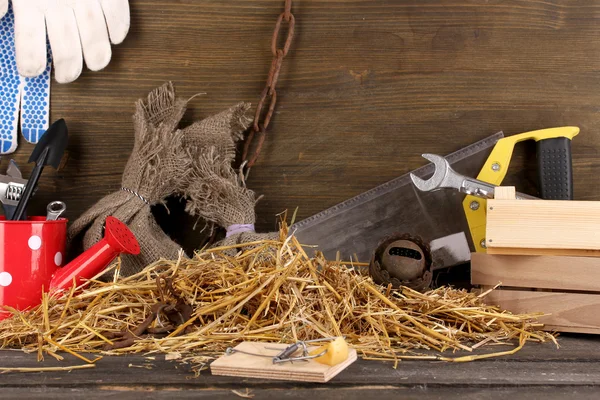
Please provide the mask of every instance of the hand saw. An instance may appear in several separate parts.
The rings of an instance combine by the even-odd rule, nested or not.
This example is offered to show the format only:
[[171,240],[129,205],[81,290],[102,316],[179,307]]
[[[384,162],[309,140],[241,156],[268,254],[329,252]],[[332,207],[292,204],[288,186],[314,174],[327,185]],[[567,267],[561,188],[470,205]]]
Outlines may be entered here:
[[[290,231],[304,245],[313,245],[329,259],[335,259],[339,255],[340,259],[368,262],[379,241],[384,237],[396,232],[405,232],[417,235],[427,242],[461,232],[469,232],[469,228],[464,216],[460,211],[464,195],[453,191],[419,192],[412,184],[408,173],[292,225]],[[503,137],[502,131],[451,154],[446,157],[452,167],[466,176],[475,176],[480,170],[495,144]],[[422,178],[431,176],[434,171],[434,165],[430,164],[411,172]]]
[[[501,139],[497,142],[477,177],[478,180],[498,186],[501,184],[507,173],[515,145],[520,142],[530,140],[536,140],[538,164],[538,176],[540,196],[545,199],[572,199],[571,141],[580,131],[578,127],[566,126],[526,132]],[[485,252],[486,212],[486,200],[478,197],[467,195],[464,200],[462,206],[468,223],[471,236],[476,252]]]

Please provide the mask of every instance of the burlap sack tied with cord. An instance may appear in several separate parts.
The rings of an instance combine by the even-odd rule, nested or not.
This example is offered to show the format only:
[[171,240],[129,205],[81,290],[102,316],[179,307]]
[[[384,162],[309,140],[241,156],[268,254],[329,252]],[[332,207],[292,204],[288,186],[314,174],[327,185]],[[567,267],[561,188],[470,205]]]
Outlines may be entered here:
[[[198,158],[193,161],[193,171],[189,177],[192,181],[186,190],[187,201],[186,210],[189,214],[199,216],[226,229],[226,238],[216,244],[215,247],[229,246],[263,240],[279,240],[279,232],[261,233],[256,233],[254,227],[256,219],[255,205],[258,200],[254,192],[246,187],[242,173],[234,171],[230,159],[219,152],[218,148],[212,147]],[[241,249],[234,247],[223,252],[232,256]]]
[[133,274],[161,258],[176,259],[181,247],[167,236],[157,224],[151,212],[151,205],[164,204],[166,198],[173,195],[185,195],[187,188],[192,181],[190,177],[194,169],[194,162],[209,148],[220,154],[223,159],[232,159],[236,140],[240,139],[251,120],[247,115],[249,104],[241,103],[217,115],[195,123],[184,129],[176,129],[186,109],[187,100],[177,99],[172,83],[168,83],[151,92],[147,98],[138,101],[133,119],[135,139],[134,147],[124,171],[120,188],[99,201],[71,225],[68,232],[70,241],[85,230],[83,241],[86,250],[102,238],[104,221],[110,214],[128,225],[140,243],[141,252],[138,256],[122,255],[121,274],[125,276]]

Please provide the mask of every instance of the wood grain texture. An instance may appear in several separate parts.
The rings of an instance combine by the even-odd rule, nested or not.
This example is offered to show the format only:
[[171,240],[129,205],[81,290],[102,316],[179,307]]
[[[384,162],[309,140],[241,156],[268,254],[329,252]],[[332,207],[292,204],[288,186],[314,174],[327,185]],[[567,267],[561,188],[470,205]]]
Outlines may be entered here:
[[238,389],[216,388],[211,389],[167,387],[168,388],[129,387],[75,388],[11,388],[2,390],[3,400],[21,400],[25,398],[33,400],[77,400],[102,399],[139,400],[142,392],[144,400],[167,399],[173,400],[188,399],[232,400],[243,399],[240,394],[245,395],[247,389],[250,397],[255,399],[278,400],[283,398],[292,400],[296,399],[303,400],[317,397],[332,400],[363,400],[368,397],[384,400],[397,400],[399,397],[406,400],[449,400],[453,399],[468,400],[492,399],[503,400],[514,397],[523,400],[562,400],[566,398],[575,398],[579,400],[597,400],[597,387],[537,385],[507,388],[501,387],[475,387],[471,388],[443,387],[429,387],[398,388],[383,384],[366,387],[359,386],[341,387],[333,385],[312,388],[284,387],[276,388],[244,388]]
[[[553,394],[571,395],[578,399],[596,398],[600,377],[600,337],[589,335],[561,336],[558,339],[561,346],[559,350],[552,344],[529,344],[513,356],[468,363],[451,363],[423,361],[402,361],[395,370],[392,363],[358,360],[326,384],[294,383],[272,380],[214,376],[205,371],[195,378],[189,364],[181,364],[175,361],[165,361],[162,355],[154,354],[155,359],[149,360],[142,355],[106,357],[99,361],[95,369],[58,373],[15,373],[3,374],[0,380],[1,399],[24,398],[76,399],[103,398],[137,399],[141,396],[148,399],[219,398],[236,398],[232,390],[244,393],[247,389],[259,399],[304,398],[361,399],[368,398],[449,399],[514,398],[532,399],[541,398],[562,398]],[[76,364],[80,361],[69,355],[61,363],[48,356],[42,363],[36,361],[36,355],[4,350],[0,352],[0,362],[3,367],[32,367]],[[504,346],[476,349],[474,353],[511,349]],[[151,369],[138,368],[144,365]]]
[[[271,349],[284,350],[289,345],[254,342],[242,342],[233,349],[244,352],[223,355],[211,363],[210,370],[213,375],[273,379],[304,382],[326,383],[358,359],[356,349],[349,349],[346,360],[334,366],[325,365],[314,360],[307,360],[303,362],[290,362],[275,364],[271,358],[279,352]],[[320,347],[312,346],[308,348],[310,352]],[[256,356],[251,354],[259,354],[263,356]]]
[[512,200],[498,200],[492,199],[487,201],[486,228],[486,240],[489,250],[512,248],[566,250],[600,250],[600,239],[597,235],[600,228],[600,202],[592,201]]
[[548,315],[539,318],[539,322],[550,325],[544,329],[551,330],[558,330],[562,332],[591,333],[600,333],[600,316],[597,311],[600,306],[600,295],[592,294],[530,291],[520,290],[494,290],[483,299],[486,303],[499,306],[514,313],[521,313],[542,312]]
[[513,186],[502,186],[494,189],[494,199],[498,200],[502,199],[503,200],[508,200],[515,199],[516,195],[516,188]]
[[584,327],[570,326],[566,326],[547,324],[544,326],[544,330],[554,332],[554,331],[559,332],[581,333],[586,334],[593,334],[597,335],[600,334],[600,327],[592,327],[588,326]]
[[[258,230],[275,230],[278,212],[297,208],[300,220],[424,164],[421,153],[447,154],[502,129],[508,135],[548,127],[577,124],[582,132],[573,142],[575,199],[600,199],[599,173],[600,112],[600,25],[600,1],[596,0],[438,0],[295,1],[296,36],[278,83],[278,107],[262,154],[249,179],[248,186],[266,197],[258,204]],[[61,172],[45,171],[29,214],[42,214],[48,201],[59,199],[68,203],[67,217],[73,220],[97,200],[120,187],[120,177],[133,143],[132,115],[135,101],[169,79],[186,99],[199,92],[208,93],[192,100],[184,123],[213,114],[241,101],[257,102],[271,62],[270,39],[276,17],[282,11],[282,0],[249,0],[237,2],[222,0],[131,0],[131,29],[123,44],[113,47],[112,61],[102,72],[85,71],[75,83],[51,87],[51,119],[65,118],[70,128],[69,161]],[[535,145],[521,144],[513,159],[507,183],[515,184],[519,191],[535,194]],[[161,218],[168,231],[192,248],[201,241],[200,233],[191,229],[195,221],[181,212],[183,205],[175,201],[169,203],[173,216]],[[22,141],[15,156],[27,176],[32,168],[26,162],[33,146]],[[160,206],[156,212],[167,215]]]
[[571,257],[600,257],[600,251],[596,250],[563,249],[553,249],[529,248],[493,247],[495,248],[487,247],[487,254],[502,255],[538,256],[548,256]]
[[471,284],[495,286],[501,282],[503,286],[527,288],[556,289],[579,291],[589,291],[600,292],[600,258],[586,257],[540,256],[528,256],[494,255],[482,253],[471,253]]

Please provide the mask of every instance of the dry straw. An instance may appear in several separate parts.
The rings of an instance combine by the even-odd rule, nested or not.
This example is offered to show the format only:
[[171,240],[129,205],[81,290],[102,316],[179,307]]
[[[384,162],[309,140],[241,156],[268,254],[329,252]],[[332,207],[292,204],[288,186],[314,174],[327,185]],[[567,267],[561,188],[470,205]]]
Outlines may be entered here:
[[[217,354],[240,341],[262,341],[285,342],[343,335],[367,359],[399,360],[404,359],[433,359],[459,362],[515,353],[528,341],[556,341],[552,335],[538,330],[541,325],[534,320],[539,314],[517,315],[483,304],[481,295],[445,287],[422,294],[407,288],[396,290],[375,285],[370,278],[356,271],[353,264],[327,261],[320,255],[310,259],[293,236],[288,237],[284,226],[278,240],[253,242],[240,246],[248,249],[231,258],[223,252],[239,245],[229,246],[200,251],[191,259],[181,258],[176,261],[158,261],[135,275],[123,278],[118,276],[118,264],[114,264],[115,278],[111,283],[93,280],[60,298],[44,297],[41,306],[27,312],[14,311],[14,317],[0,322],[0,342],[4,348],[18,348],[37,353],[40,359],[46,354],[61,359],[60,351],[68,352],[89,363],[97,361],[81,355],[85,353],[167,353],[183,361],[199,354]],[[151,307],[162,300],[175,305],[176,299],[156,286],[162,278],[171,279],[175,292],[193,308],[191,318],[162,336],[142,334],[128,347],[107,351],[102,349],[114,343],[116,333],[133,330],[151,314]],[[512,350],[484,354],[460,356],[431,355],[433,349],[439,354],[447,350],[473,351],[481,345],[512,344]],[[160,314],[150,327],[158,329],[169,320]]]

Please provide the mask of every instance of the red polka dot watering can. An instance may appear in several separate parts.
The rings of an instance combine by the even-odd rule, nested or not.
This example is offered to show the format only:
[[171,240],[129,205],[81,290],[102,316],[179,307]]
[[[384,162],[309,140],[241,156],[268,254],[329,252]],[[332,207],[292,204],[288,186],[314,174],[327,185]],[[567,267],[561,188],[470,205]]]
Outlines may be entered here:
[[[105,222],[105,237],[69,263],[63,266],[65,255],[67,219],[48,220],[44,217],[32,217],[25,221],[7,221],[4,217],[0,217],[0,306],[8,306],[19,310],[23,310],[40,304],[43,290],[52,293],[70,289],[75,281],[76,286],[86,279],[92,278],[106,268],[120,253],[139,254],[140,250],[137,240],[125,224],[110,215]],[[12,314],[0,307],[0,321]]]

